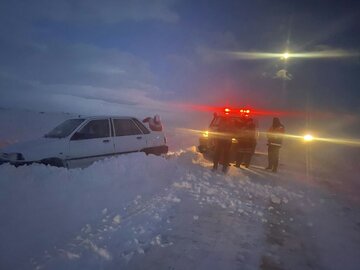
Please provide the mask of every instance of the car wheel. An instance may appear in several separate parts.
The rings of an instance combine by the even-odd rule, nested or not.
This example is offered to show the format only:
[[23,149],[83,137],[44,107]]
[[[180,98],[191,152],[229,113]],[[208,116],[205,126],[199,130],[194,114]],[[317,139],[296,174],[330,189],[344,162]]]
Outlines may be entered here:
[[45,159],[41,161],[41,165],[42,164],[49,166],[60,167],[66,167],[66,165],[64,161],[58,158],[47,158],[49,159]]

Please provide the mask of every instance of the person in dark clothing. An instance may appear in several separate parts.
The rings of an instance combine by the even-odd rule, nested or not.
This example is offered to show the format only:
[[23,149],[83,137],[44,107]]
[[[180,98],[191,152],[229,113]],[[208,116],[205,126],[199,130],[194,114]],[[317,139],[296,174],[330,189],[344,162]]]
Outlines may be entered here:
[[268,166],[266,169],[272,170],[273,172],[277,172],[279,160],[279,155],[280,149],[282,145],[283,135],[285,133],[285,129],[283,125],[280,122],[279,118],[275,117],[273,120],[272,126],[269,129],[267,134],[268,142]]
[[223,118],[219,124],[219,128],[218,128],[215,140],[215,151],[213,161],[213,171],[217,170],[221,157],[222,157],[223,165],[222,171],[226,174],[229,164],[230,151],[232,142],[232,126],[229,119],[225,118]]
[[246,168],[248,168],[250,164],[253,155],[255,151],[256,145],[256,126],[252,118],[248,118],[243,126],[238,133],[238,144],[236,156],[236,167],[240,167],[241,164],[244,164]]
[[213,170],[217,170],[218,166],[221,156],[222,156],[223,167],[222,170],[225,174],[226,173],[229,165],[229,158],[231,146],[231,141],[223,139],[217,139],[216,144],[213,163]]
[[243,151],[242,151],[246,144],[245,135],[246,123],[245,119],[242,119],[237,122],[237,123],[235,131],[236,131],[236,135],[235,137],[237,141],[236,149],[235,164],[236,167],[240,167],[240,166],[242,163],[244,158],[244,154]]
[[257,142],[256,141],[256,126],[252,118],[249,118],[246,128],[247,147],[247,151],[244,158],[245,166],[247,169],[249,166],[253,155],[254,155]]

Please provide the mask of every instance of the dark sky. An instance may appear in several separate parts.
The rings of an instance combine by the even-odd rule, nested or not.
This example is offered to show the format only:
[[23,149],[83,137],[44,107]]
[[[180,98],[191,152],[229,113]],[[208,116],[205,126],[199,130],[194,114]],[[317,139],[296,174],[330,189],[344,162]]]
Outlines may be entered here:
[[[48,110],[78,111],[113,110],[120,106],[136,106],[140,108],[167,108],[168,104],[179,103],[244,106],[301,110],[310,107],[325,111],[360,112],[360,62],[359,58],[360,38],[360,1],[298,1],[262,0],[240,1],[142,0],[123,1],[109,0],[64,0],[60,1],[36,0],[31,1],[1,0],[0,8],[0,106]],[[287,50],[291,53],[286,62],[278,57],[255,59],[246,59],[239,57],[230,57],[224,52],[257,52],[282,53]],[[327,58],[290,58],[292,53],[325,53],[334,51],[343,53],[347,57],[331,57],[331,52]]]

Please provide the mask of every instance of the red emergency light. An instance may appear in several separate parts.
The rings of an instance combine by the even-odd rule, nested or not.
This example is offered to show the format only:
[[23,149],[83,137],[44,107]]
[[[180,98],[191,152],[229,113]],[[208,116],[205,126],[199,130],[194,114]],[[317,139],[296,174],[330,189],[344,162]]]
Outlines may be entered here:
[[225,114],[229,114],[231,111],[231,109],[227,108],[224,109]]
[[250,112],[251,112],[250,109],[243,109],[245,108],[240,109],[236,109],[224,108],[223,110],[226,115],[230,114],[230,113],[234,114],[238,114],[246,116],[249,116]]
[[240,111],[239,109],[240,113],[244,113],[249,114],[250,112],[250,110],[248,109],[240,109]]
[[298,111],[289,111],[273,110],[255,109],[243,108],[239,107],[235,108],[229,107],[222,107],[206,105],[186,103],[175,103],[173,105],[183,109],[202,112],[211,112],[219,114],[231,115],[233,114],[253,116],[265,116],[280,117],[284,116],[291,117],[304,117],[306,112]]

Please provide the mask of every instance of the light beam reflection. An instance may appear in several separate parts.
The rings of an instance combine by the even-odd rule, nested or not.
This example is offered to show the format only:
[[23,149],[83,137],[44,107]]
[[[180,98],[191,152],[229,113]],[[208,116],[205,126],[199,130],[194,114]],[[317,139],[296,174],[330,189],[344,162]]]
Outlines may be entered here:
[[[312,140],[309,141],[305,140],[304,135],[284,134],[280,135],[287,139],[293,139],[302,141],[308,143],[323,142],[330,143],[339,144],[356,147],[360,147],[360,140],[358,139],[336,138],[332,138],[320,137],[312,136]],[[204,130],[191,129],[185,128],[176,128],[176,130],[180,133],[191,133],[196,134],[200,136],[205,132]],[[214,137],[228,136],[228,135],[220,132],[206,131],[206,134],[207,133],[209,137],[213,136]],[[260,136],[266,136],[268,132],[260,131],[258,132]],[[236,137],[236,134],[234,134],[234,137]]]
[[360,52],[354,51],[348,51],[340,49],[335,50],[329,50],[309,52],[301,52],[293,53],[289,52],[281,53],[259,52],[251,52],[231,51],[233,52],[228,51],[218,52],[225,56],[230,57],[235,59],[254,60],[268,59],[277,58],[283,59],[294,58],[305,58],[309,59],[324,58],[343,58],[358,57],[360,56]]

